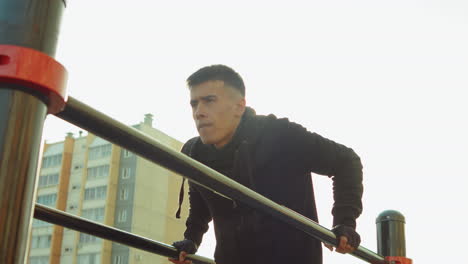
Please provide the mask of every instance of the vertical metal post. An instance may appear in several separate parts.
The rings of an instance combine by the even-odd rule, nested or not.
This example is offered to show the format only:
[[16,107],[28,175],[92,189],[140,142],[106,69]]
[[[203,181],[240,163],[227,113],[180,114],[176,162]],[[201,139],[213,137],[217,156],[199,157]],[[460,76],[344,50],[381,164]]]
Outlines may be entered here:
[[392,210],[388,210],[383,212],[377,217],[376,222],[377,226],[378,254],[385,256],[399,256],[406,257],[405,232],[405,218],[400,212]]
[[[15,84],[0,81],[0,263],[26,263],[29,244],[29,235],[33,214],[37,167],[44,120],[47,113],[47,98],[23,84]],[[48,0],[44,1],[30,0],[0,0],[0,45],[12,45],[30,48],[53,57],[55,53],[61,17],[65,4],[64,0]],[[8,63],[8,57],[1,57],[0,66]]]
[[376,220],[377,228],[377,242],[378,254],[385,256],[387,260],[391,263],[400,263],[402,264],[411,263],[411,259],[406,258],[405,218],[400,212],[393,210],[388,210],[383,212],[378,216]]

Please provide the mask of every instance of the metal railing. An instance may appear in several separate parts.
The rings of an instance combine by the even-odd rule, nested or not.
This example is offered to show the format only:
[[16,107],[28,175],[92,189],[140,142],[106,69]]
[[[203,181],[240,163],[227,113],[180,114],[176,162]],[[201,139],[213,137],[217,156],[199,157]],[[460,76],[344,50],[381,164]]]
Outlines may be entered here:
[[[169,245],[125,231],[99,223],[92,221],[52,208],[36,203],[34,213],[34,218],[71,229],[77,231],[95,236],[125,245],[160,255],[173,258],[178,258],[178,252],[173,246]],[[212,264],[216,263],[212,260],[201,256],[189,254],[187,258],[194,261],[194,263]]]
[[[98,111],[70,96],[63,112],[56,114],[59,118],[76,125],[94,134],[131,151],[145,158],[187,178],[195,183],[205,187],[222,196],[240,201],[249,206],[283,221],[288,224],[328,244],[336,245],[336,237],[331,231],[315,222],[251,190],[212,169],[165,145],[157,140]],[[351,255],[370,263],[380,264],[385,263],[384,257],[360,245]],[[138,247],[138,244],[126,243],[131,246]],[[60,212],[54,211],[56,216]]]

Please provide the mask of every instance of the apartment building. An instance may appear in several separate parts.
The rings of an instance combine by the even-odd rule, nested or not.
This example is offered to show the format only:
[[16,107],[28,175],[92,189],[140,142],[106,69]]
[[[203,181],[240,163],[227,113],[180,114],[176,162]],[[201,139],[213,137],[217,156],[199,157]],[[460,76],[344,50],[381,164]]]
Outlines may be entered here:
[[[42,163],[39,173],[37,193],[37,203],[52,207],[98,222],[169,244],[182,238],[185,227],[185,219],[175,219],[175,213],[177,209],[181,177],[126,150],[103,139],[91,134],[85,136],[68,134],[64,141],[44,145]],[[122,264],[167,263],[166,258],[71,230],[34,219],[32,227],[29,264],[59,263],[82,264]],[[183,144],[153,127],[151,114],[146,114],[143,122],[132,127],[179,151]],[[188,215],[187,203],[183,209],[183,217]]]

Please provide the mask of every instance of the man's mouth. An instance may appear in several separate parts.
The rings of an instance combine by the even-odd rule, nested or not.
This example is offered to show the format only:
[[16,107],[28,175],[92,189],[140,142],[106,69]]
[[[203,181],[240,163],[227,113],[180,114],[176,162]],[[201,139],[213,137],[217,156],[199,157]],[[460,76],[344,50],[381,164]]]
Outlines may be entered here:
[[198,125],[198,129],[201,129],[207,127],[212,126],[212,124],[208,123],[204,124],[200,124]]

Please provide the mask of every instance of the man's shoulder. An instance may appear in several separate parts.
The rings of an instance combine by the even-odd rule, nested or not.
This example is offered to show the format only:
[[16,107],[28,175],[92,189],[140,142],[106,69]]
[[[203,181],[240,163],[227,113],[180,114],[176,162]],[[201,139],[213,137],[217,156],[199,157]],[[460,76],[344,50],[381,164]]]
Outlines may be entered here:
[[249,133],[251,136],[251,143],[258,147],[262,146],[269,150],[272,146],[278,146],[282,141],[286,141],[291,135],[290,129],[293,123],[287,118],[279,118],[273,114],[267,115],[255,115],[251,120],[249,127]]
[[265,132],[268,133],[278,133],[286,129],[292,125],[298,125],[293,122],[291,122],[288,118],[284,117],[280,118],[273,114],[268,114],[270,115],[257,115],[254,117],[255,123],[254,121],[255,125]]
[[315,133],[311,133],[308,129],[303,126],[299,124],[289,120],[289,118],[283,117],[279,118],[272,114],[265,116],[258,116],[258,122],[263,123],[258,130],[257,136],[259,145],[266,149],[265,153],[271,152],[270,154],[285,146],[289,146],[295,142],[301,145],[305,142],[306,138],[311,138],[309,137]]

